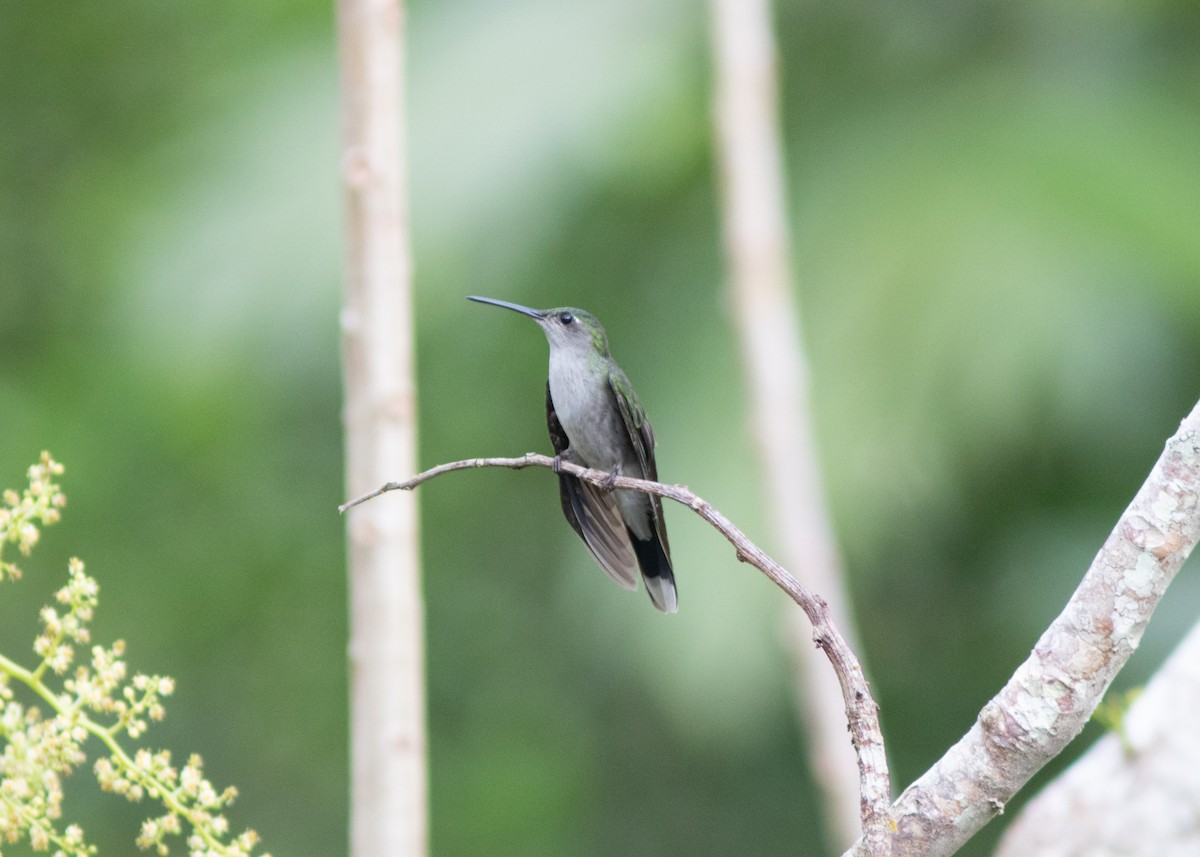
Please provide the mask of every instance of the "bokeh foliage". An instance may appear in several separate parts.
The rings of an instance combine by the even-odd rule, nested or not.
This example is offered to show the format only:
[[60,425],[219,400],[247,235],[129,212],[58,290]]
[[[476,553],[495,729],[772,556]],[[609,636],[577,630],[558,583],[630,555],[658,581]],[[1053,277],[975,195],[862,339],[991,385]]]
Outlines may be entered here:
[[[1187,3],[777,3],[797,274],[811,356],[823,464],[899,785],[913,779],[960,734],[1054,615],[1200,388],[1200,158],[1200,10]],[[83,555],[105,589],[97,634],[129,638],[145,669],[173,674],[180,684],[158,742],[201,750],[214,779],[240,784],[233,824],[256,826],[275,855],[342,853],[346,810],[345,623],[337,329],[340,260],[335,58],[327,3],[165,4],[123,0],[56,6],[20,0],[0,5],[0,470],[12,484],[43,447],[67,464],[70,508],[4,601],[0,649],[25,645],[69,555]],[[663,478],[684,482],[764,539],[722,277],[708,99],[707,12],[703,3],[421,0],[410,5],[411,183],[416,256],[422,462],[541,449],[545,346],[532,324],[461,300],[468,293],[594,310],[655,421]],[[451,476],[421,489],[428,620],[434,853],[456,855],[823,854],[820,822],[793,715],[775,593],[682,510],[668,511],[681,588],[681,614],[669,620],[607,583],[562,521],[548,473],[482,472]],[[1166,599],[1122,685],[1148,674],[1194,617],[1198,583],[1186,572]],[[104,853],[129,853],[137,812],[72,782],[67,797]],[[984,854],[991,830],[966,853]]]

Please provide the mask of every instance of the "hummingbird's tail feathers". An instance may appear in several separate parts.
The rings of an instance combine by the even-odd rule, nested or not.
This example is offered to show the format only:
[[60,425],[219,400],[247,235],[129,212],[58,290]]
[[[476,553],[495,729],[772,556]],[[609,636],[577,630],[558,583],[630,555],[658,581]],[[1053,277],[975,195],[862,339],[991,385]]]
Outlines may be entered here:
[[667,577],[650,578],[646,577],[644,581],[648,595],[656,608],[661,612],[668,614],[676,613],[678,609],[677,594],[673,578]]
[[671,562],[662,542],[655,533],[651,538],[644,540],[638,539],[633,533],[629,532],[630,541],[636,554],[647,593],[656,608],[663,613],[675,613],[678,608],[677,594]]
[[567,474],[560,474],[560,490],[564,514],[580,536],[601,568],[622,588],[632,590],[636,588],[638,563],[623,521],[613,495]]

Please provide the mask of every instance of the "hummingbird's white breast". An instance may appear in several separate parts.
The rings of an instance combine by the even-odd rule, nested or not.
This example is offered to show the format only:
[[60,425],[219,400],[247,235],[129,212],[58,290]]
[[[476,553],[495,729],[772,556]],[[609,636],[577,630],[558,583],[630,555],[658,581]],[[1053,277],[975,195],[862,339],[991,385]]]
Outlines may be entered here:
[[[550,391],[556,414],[569,440],[569,448],[579,462],[588,467],[638,478],[646,477],[628,434],[628,430],[616,405],[610,384],[607,363],[597,356],[567,352],[562,349],[552,349],[549,370]],[[640,492],[616,491],[617,502],[627,525],[642,539],[651,537],[650,499]]]
[[[633,453],[624,423],[615,405],[609,384],[607,368],[600,359],[585,355],[552,353],[549,368],[549,383],[556,413],[570,441],[570,448],[586,466],[610,471],[627,464]],[[636,466],[632,472],[626,471],[627,475],[638,475]]]

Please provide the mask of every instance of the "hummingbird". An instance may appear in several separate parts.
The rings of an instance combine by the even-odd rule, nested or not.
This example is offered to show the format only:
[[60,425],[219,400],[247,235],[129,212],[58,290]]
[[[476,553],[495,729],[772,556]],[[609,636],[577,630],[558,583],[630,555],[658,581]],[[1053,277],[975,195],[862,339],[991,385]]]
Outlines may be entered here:
[[500,300],[470,296],[468,300],[514,310],[536,320],[549,342],[549,367],[546,398],[547,424],[556,459],[611,473],[609,485],[601,487],[558,471],[561,506],[568,522],[584,542],[601,568],[622,588],[635,590],[638,570],[655,608],[665,613],[677,612],[677,597],[660,497],[611,487],[618,475],[657,481],[654,431],[627,377],[610,355],[606,334],[598,319],[584,310],[568,307],[539,310]]

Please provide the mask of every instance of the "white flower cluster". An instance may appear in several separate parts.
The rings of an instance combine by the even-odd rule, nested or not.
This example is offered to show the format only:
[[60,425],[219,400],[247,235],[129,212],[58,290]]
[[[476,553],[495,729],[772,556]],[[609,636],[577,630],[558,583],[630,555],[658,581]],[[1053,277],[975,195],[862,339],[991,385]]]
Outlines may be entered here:
[[[38,464],[31,466],[28,472],[29,487],[21,494],[11,489],[2,492],[3,505],[0,509],[0,552],[6,543],[16,543],[21,554],[28,556],[40,537],[39,524],[50,525],[59,521],[66,499],[53,479],[63,473],[64,467],[53,459],[48,452],[43,451]],[[6,578],[16,579],[21,576],[21,571],[15,564],[5,562],[0,558],[0,582]]]
[[[166,813],[144,822],[136,842],[142,848],[168,855],[168,838],[189,831],[186,842],[191,857],[248,857],[260,841],[252,829],[230,839],[229,825],[222,812],[237,794],[232,787],[219,792],[203,775],[201,758],[193,754],[181,771],[171,766],[170,752],[138,748],[129,753],[119,739],[140,739],[151,721],[162,720],[166,712],[161,700],[175,691],[172,678],[138,673],[129,679],[123,640],[106,647],[92,645],[90,663],[75,665],[76,647],[90,644],[89,623],[98,604],[99,587],[78,558],[70,559],[68,583],[55,594],[59,607],[45,606],[40,613],[42,628],[33,647],[41,663],[31,671],[0,655],[0,843],[14,843],[26,837],[34,851],[54,850],[55,857],[86,857],[96,852],[77,825],[57,826],[62,816],[62,778],[88,760],[82,746],[91,737],[105,745],[109,755],[96,761],[93,769],[101,787],[136,802],[146,798],[159,802]],[[56,522],[65,500],[52,478],[62,473],[62,467],[44,452],[40,463],[29,469],[30,487],[21,495],[6,490],[0,510],[0,547],[13,542],[26,556],[38,539],[38,526]],[[13,683],[24,684],[52,709],[53,716],[45,720],[38,708],[15,701]],[[0,561],[0,581],[21,576],[16,566]],[[64,675],[61,690],[55,690],[47,679]]]

